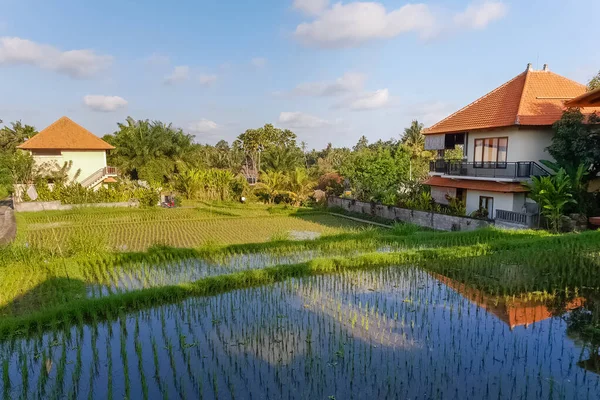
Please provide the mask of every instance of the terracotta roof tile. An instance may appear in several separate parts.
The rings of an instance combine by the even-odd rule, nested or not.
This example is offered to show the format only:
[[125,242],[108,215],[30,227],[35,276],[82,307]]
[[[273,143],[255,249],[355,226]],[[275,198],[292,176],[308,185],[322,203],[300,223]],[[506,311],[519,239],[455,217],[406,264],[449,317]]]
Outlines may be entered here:
[[522,193],[530,191],[520,183],[516,182],[506,182],[486,181],[444,178],[437,176],[433,176],[422,183],[431,186],[446,187],[468,189],[486,191],[508,193]]
[[[450,133],[512,126],[516,125],[535,126],[549,126],[560,119],[565,108],[564,102],[585,93],[587,87],[583,85],[547,70],[536,71],[529,69],[474,102],[425,130],[423,134],[431,134]],[[586,108],[585,113],[600,111],[600,108]]]
[[66,117],[63,117],[58,120],[18,147],[25,150],[44,149],[75,150],[110,150],[115,148],[81,126]]
[[573,107],[581,107],[586,109],[590,107],[592,108],[596,107],[596,108],[600,106],[600,88],[587,92],[571,100],[566,102],[566,106]]

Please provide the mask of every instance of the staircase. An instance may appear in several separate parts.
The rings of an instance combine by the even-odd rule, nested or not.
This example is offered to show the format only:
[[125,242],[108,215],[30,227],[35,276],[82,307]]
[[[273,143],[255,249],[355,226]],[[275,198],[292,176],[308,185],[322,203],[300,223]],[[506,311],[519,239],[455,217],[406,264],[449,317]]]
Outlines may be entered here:
[[105,179],[109,177],[116,177],[118,172],[115,167],[103,167],[97,171],[92,174],[81,182],[81,186],[88,188],[92,188],[96,186],[100,183]]

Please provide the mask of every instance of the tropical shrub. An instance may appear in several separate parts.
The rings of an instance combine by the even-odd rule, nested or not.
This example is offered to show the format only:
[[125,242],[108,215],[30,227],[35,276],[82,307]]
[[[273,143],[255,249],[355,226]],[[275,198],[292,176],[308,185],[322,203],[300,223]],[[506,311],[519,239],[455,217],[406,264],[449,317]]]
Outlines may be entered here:
[[530,190],[530,197],[540,205],[541,209],[541,214],[548,218],[551,229],[556,232],[560,230],[560,220],[564,213],[565,207],[570,204],[576,204],[576,200],[573,199],[571,178],[568,175],[565,170],[561,168],[554,176],[533,177],[532,182],[527,184]]
[[343,194],[344,188],[343,184],[344,180],[340,174],[336,172],[332,172],[322,175],[318,180],[317,189],[322,191],[331,196],[339,196]]
[[232,183],[235,177],[231,171],[212,168],[214,169],[191,169],[184,171],[177,176],[175,187],[180,192],[188,199],[201,200],[230,200],[233,194],[232,189]]

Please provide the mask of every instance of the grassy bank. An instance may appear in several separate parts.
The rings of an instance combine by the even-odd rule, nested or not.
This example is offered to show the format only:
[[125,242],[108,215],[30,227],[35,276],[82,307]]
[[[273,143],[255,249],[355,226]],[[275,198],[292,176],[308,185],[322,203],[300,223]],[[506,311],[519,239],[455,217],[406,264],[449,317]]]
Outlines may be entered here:
[[[209,296],[231,290],[280,282],[286,279],[395,265],[418,265],[426,270],[472,286],[495,296],[526,296],[530,293],[546,293],[550,296],[570,296],[584,289],[600,289],[599,258],[600,242],[598,233],[592,232],[579,235],[543,236],[483,241],[470,245],[442,246],[418,249],[407,249],[384,253],[379,252],[347,257],[335,257],[317,258],[306,262],[282,265],[207,277],[175,285],[165,285],[109,295],[99,298],[84,298],[81,291],[90,283],[107,285],[115,278],[109,271],[102,274],[83,274],[84,279],[75,276],[75,266],[66,264],[64,274],[56,265],[53,275],[32,291],[37,297],[37,309],[17,309],[18,313],[10,313],[11,305],[4,305],[5,316],[0,322],[0,333],[5,336],[50,329],[80,321],[110,318],[120,313],[138,310],[166,303],[174,303],[191,296]],[[152,255],[145,254],[155,260],[170,260],[183,254],[157,250]],[[218,248],[211,250],[205,249],[205,255],[227,255],[231,248]],[[474,241],[476,234],[464,235]],[[490,231],[489,236],[503,233]],[[12,299],[15,304],[24,299]],[[93,283],[92,276],[100,278]],[[283,244],[273,243],[274,248]]]

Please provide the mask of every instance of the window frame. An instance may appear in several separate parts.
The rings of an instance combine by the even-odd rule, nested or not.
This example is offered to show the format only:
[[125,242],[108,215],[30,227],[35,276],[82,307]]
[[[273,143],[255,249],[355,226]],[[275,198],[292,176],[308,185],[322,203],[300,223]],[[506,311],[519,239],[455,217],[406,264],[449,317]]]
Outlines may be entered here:
[[[493,137],[483,138],[474,139],[473,168],[491,168],[485,163],[491,164],[492,168],[507,169],[508,149],[508,136],[501,136],[497,137]],[[491,161],[484,161],[485,140],[494,140],[495,138],[498,142],[495,154],[495,160]],[[499,150],[499,144],[502,139],[506,140],[505,154],[506,154],[504,161],[498,161]],[[477,158],[477,153],[478,143],[481,143],[481,157],[479,161]]]
[[479,210],[483,209],[482,204],[482,200],[486,199],[486,204],[490,204],[491,202],[491,208],[489,208],[485,207],[485,208],[488,212],[488,217],[489,219],[493,219],[494,203],[494,197],[490,196],[481,196],[480,194],[479,199]]

